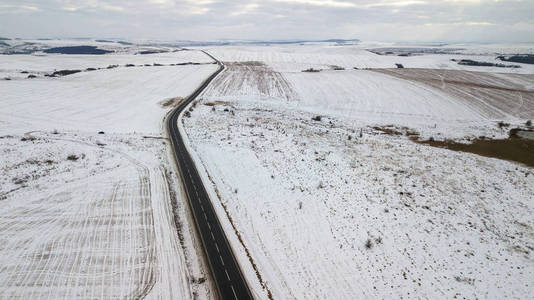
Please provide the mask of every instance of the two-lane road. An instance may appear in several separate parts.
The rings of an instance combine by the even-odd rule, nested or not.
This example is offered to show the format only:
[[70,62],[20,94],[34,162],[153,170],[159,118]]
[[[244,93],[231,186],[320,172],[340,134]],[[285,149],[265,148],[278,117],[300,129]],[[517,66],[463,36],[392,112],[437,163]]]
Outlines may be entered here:
[[253,299],[250,291],[223,230],[216,213],[193,161],[186,148],[178,127],[179,116],[186,108],[209,84],[218,74],[224,70],[224,65],[208,53],[204,52],[218,63],[219,69],[213,74],[191,95],[172,112],[168,119],[168,131],[178,167],[196,225],[211,271],[212,276],[216,284],[220,299]]

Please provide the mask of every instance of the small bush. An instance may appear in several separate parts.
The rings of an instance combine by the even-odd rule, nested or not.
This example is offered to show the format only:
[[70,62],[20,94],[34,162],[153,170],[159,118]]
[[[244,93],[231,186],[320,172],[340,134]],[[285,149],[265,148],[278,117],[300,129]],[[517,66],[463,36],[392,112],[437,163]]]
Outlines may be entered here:
[[532,122],[533,121],[529,120],[524,124],[527,126],[532,126]]
[[403,68],[405,67],[401,64],[397,63],[395,64],[397,68]]
[[206,278],[202,277],[197,278],[199,279],[192,278],[191,281],[194,283],[202,284],[203,283],[206,281]]
[[497,123],[499,128],[507,127],[511,124],[507,123],[503,122],[505,121],[501,121]]
[[76,155],[72,154],[68,156],[67,159],[71,161],[76,161],[80,158]]
[[32,136],[26,136],[22,138],[21,137],[21,141],[32,141],[36,140],[36,137]]
[[312,117],[312,120],[317,121],[321,121],[322,119],[322,117],[318,115],[319,116]]
[[188,118],[192,117],[191,116],[191,115],[190,111],[186,111],[185,113],[184,111],[184,116]]
[[365,246],[367,249],[371,249],[373,247],[373,243],[372,243],[371,239],[367,239],[366,243],[365,241]]
[[23,184],[27,182],[27,178],[22,178],[16,177],[12,179],[12,182],[15,184],[19,185]]
[[31,74],[26,77],[29,79],[37,78],[37,76],[32,74]]
[[61,70],[53,72],[50,76],[51,77],[65,76],[70,75],[81,72],[81,70]]

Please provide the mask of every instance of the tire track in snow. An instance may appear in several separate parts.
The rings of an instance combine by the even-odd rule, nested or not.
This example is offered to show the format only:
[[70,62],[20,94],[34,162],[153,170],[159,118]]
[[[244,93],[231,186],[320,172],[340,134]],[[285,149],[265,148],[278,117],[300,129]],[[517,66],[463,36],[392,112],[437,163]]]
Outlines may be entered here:
[[[192,294],[185,261],[174,224],[174,217],[164,172],[160,164],[144,163],[121,151],[98,147],[79,140],[57,139],[53,143],[79,144],[85,149],[89,146],[114,156],[124,158],[122,166],[81,179],[73,179],[63,184],[46,187],[38,198],[31,192],[28,199],[26,193],[14,193],[5,200],[9,204],[0,208],[0,239],[7,241],[0,245],[0,298],[19,299],[133,298],[191,298]],[[131,174],[126,179],[123,174]]]

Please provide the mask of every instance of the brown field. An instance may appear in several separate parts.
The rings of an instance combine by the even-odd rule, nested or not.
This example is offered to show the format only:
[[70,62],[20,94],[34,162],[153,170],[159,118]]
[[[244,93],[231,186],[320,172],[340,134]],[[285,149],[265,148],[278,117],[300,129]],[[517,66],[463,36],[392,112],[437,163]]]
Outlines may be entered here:
[[450,94],[463,101],[470,107],[485,114],[489,118],[493,119],[506,118],[520,118],[529,119],[534,117],[534,75],[474,72],[454,70],[424,69],[376,69],[372,71],[378,72],[416,83],[420,83],[440,90],[446,93]]

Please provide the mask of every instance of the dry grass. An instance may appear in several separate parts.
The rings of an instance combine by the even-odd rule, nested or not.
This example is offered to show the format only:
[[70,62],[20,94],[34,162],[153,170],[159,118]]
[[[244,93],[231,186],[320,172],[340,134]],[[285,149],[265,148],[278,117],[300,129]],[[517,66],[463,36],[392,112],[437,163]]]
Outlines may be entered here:
[[229,105],[230,103],[226,101],[210,101],[212,102],[208,102],[204,103],[204,105],[209,106],[225,105]]
[[430,140],[426,141],[422,141],[412,138],[413,141],[418,143],[447,149],[455,151],[474,153],[483,156],[518,162],[531,167],[534,167],[534,145],[534,141],[518,137],[511,134],[510,138],[502,139],[475,139],[469,144],[461,143],[450,140],[440,141]]
[[170,107],[176,107],[185,99],[182,97],[174,97],[176,98],[172,98],[164,100],[159,102],[160,105],[165,108]]

